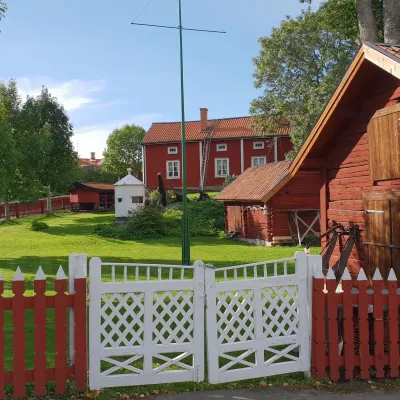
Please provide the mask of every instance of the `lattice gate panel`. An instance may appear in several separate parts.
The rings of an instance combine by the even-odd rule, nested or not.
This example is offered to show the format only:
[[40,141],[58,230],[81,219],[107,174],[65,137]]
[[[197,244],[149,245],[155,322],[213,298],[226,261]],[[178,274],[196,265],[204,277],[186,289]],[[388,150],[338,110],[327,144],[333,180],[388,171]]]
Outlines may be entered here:
[[93,258],[90,263],[90,350],[89,383],[92,390],[107,387],[127,386],[188,381],[200,381],[204,379],[204,264],[198,261],[193,267],[131,264],[102,263],[99,258]]
[[[206,316],[207,324],[208,367],[210,383],[219,383],[292,372],[309,370],[309,351],[310,347],[309,317],[307,289],[307,262],[303,263],[302,268],[295,269],[295,258],[224,268],[216,270],[207,270],[205,275],[207,306]],[[296,257],[304,261],[306,255],[296,252]],[[302,264],[296,260],[297,267]]]

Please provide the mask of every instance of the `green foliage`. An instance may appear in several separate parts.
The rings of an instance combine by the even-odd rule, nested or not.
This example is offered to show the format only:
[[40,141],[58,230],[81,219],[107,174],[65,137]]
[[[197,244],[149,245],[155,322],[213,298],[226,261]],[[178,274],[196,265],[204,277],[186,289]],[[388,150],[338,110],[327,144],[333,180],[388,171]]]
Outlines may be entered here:
[[49,227],[47,223],[38,219],[36,219],[32,221],[30,228],[33,231],[40,231],[48,229]]
[[120,176],[125,176],[127,172],[127,168],[132,168],[132,174],[137,177],[140,172],[142,167],[142,150],[141,143],[146,133],[145,129],[139,126],[133,124],[131,125],[126,125],[122,128],[116,129],[110,134],[107,140],[107,148],[104,152],[104,169]]
[[5,13],[7,10],[7,6],[5,2],[3,1],[5,0],[0,0],[0,21],[3,17],[4,18]]
[[[148,198],[151,204],[156,205],[161,205],[161,196],[158,190],[153,190],[149,192]],[[167,204],[171,204],[176,202],[176,196],[174,191],[172,190],[168,190],[167,192],[166,190],[167,200]]]
[[[180,237],[181,231],[182,205],[175,205],[165,210],[161,207],[156,205],[151,205],[142,208],[129,217],[126,225],[113,224],[111,225],[100,225],[95,228],[95,232],[100,236],[125,240],[135,240],[147,238],[151,238],[155,239],[167,236],[174,237]],[[188,206],[189,223],[191,236],[196,237],[205,237],[218,236],[224,228],[224,211],[223,204],[212,200],[198,202],[191,202]]]
[[260,38],[259,41],[261,48],[259,56],[253,59],[255,67],[254,75],[256,88],[263,89],[263,93],[252,102],[250,111],[256,118],[256,124],[259,130],[265,134],[275,131],[281,119],[287,119],[294,128],[292,136],[295,152],[297,152],[319,117],[326,104],[344,75],[358,48],[357,44],[353,37],[347,37],[343,31],[331,29],[326,9],[322,7],[314,13],[309,9],[302,12],[300,16],[296,18],[287,17],[281,24],[279,28],[274,28],[269,36]]
[[75,170],[74,181],[83,182],[107,183],[114,184],[119,180],[117,175],[112,172],[106,171],[102,169],[100,170],[91,170],[85,171],[81,168],[77,167]]
[[223,184],[223,187],[226,187],[227,186],[234,181],[237,177],[238,176],[234,174],[232,175],[227,176]]

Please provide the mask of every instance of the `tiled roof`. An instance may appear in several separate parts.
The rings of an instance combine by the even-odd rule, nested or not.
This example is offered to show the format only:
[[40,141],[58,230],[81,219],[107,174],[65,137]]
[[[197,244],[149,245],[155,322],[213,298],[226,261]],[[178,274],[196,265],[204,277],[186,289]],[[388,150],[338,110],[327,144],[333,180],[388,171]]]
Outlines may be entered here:
[[376,44],[377,47],[385,52],[390,53],[391,55],[396,57],[400,59],[400,44]]
[[102,165],[104,159],[97,159],[93,160],[89,158],[80,158],[79,161],[79,165],[81,168],[85,166],[97,166]]
[[[200,121],[192,121],[186,122],[186,140],[191,141],[196,141],[203,140],[212,130],[212,139],[223,139],[244,138],[259,137],[260,135],[254,131],[251,126],[253,121],[253,117],[239,117],[235,118],[228,118],[208,121],[208,131],[200,131]],[[143,141],[143,144],[157,143],[178,142],[181,140],[181,122],[168,122],[166,123],[153,123],[147,133]],[[275,132],[267,136],[288,136],[291,128],[287,125],[283,125]]]
[[272,163],[262,166],[249,168],[234,181],[225,188],[222,191],[216,198],[217,200],[230,201],[264,201],[268,200],[268,195],[289,173],[290,162],[283,161],[281,162]]
[[99,183],[89,182],[76,182],[72,185],[75,187],[78,188],[85,188],[97,190],[115,190],[114,185],[112,184]]

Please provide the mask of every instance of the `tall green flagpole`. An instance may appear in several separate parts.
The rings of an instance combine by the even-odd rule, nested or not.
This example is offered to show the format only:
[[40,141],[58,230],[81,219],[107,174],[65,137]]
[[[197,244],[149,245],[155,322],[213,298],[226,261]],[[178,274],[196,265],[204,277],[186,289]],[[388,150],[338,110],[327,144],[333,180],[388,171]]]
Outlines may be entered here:
[[187,185],[186,162],[186,148],[185,125],[184,89],[183,59],[183,46],[182,23],[182,15],[181,0],[179,0],[179,25],[180,47],[180,64],[181,86],[181,112],[182,116],[181,127],[182,167],[182,188],[183,202],[182,225],[182,265],[190,265],[190,243],[189,224],[187,206]]

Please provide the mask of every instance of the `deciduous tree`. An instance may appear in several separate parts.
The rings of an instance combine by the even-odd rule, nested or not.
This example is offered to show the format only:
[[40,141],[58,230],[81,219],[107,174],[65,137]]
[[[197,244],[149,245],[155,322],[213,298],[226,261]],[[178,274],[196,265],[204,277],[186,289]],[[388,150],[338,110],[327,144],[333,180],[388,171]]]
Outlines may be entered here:
[[132,168],[133,175],[138,176],[142,168],[142,150],[141,143],[146,133],[145,129],[139,126],[133,124],[131,125],[126,125],[122,128],[116,129],[110,134],[107,140],[107,147],[103,154],[104,156],[104,166],[105,170],[112,172],[120,177],[126,176],[127,168]]

